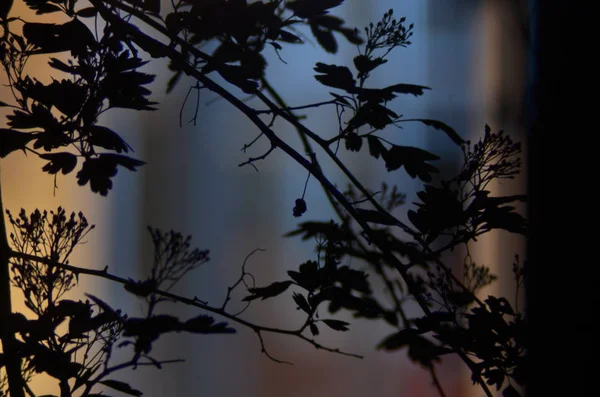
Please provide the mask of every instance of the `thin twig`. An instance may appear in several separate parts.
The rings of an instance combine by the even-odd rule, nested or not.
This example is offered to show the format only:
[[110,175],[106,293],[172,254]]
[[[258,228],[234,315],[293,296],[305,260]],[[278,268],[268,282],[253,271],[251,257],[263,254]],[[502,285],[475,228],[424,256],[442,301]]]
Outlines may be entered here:
[[[231,299],[231,293],[239,284],[244,282],[244,277],[247,275],[253,276],[245,271],[245,267],[247,262],[251,256],[258,252],[265,252],[265,249],[257,248],[248,254],[244,260],[242,266],[242,270],[241,274],[239,278],[233,285],[229,287],[224,301],[222,307],[221,305],[221,310],[225,310],[227,304]],[[249,300],[246,307],[241,311],[234,315],[238,315],[242,313],[251,304]]]
[[263,155],[256,157],[251,157],[246,161],[237,165],[240,167],[250,164],[250,165],[254,166],[255,169],[258,173],[258,169],[252,164],[256,161],[265,159],[276,147],[275,145],[271,145],[271,146]]
[[430,373],[432,377],[433,383],[440,395],[440,397],[446,397],[446,395],[440,382],[435,369],[434,365],[432,364],[430,368]]
[[335,100],[324,101],[316,103],[299,106],[283,108],[278,108],[278,111],[274,111],[273,109],[255,110],[256,114],[276,114],[280,111],[284,111],[286,112],[311,108],[315,108],[326,105],[333,104],[337,104],[339,103]]
[[243,148],[240,150],[245,153],[248,148],[249,148],[263,136],[263,132],[259,133],[257,137],[253,139],[250,143],[244,144]]

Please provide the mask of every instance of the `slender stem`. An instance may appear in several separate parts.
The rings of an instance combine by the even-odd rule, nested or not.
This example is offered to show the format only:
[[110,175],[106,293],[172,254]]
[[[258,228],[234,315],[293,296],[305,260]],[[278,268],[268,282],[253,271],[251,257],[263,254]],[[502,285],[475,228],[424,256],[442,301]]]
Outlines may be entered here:
[[[329,101],[325,101],[311,104],[293,107],[281,107],[280,106],[279,111],[287,111],[287,112],[291,111],[304,109],[315,108],[326,105],[335,104],[336,104],[336,100],[327,100]],[[275,111],[271,109],[266,109],[264,110],[256,110],[257,115],[258,114],[270,114],[275,113]]]
[[446,397],[446,395],[437,375],[434,365],[432,364],[431,368],[430,366],[430,371],[432,378],[433,383],[435,387],[438,391],[440,395],[440,397]]
[[6,230],[4,210],[2,202],[1,179],[0,177],[0,337],[5,359],[5,366],[8,380],[8,384],[11,397],[25,397],[24,388],[24,381],[21,372],[21,360],[18,354],[15,335],[12,329],[12,323],[11,318],[12,310],[10,276],[10,255],[11,251],[9,245]]

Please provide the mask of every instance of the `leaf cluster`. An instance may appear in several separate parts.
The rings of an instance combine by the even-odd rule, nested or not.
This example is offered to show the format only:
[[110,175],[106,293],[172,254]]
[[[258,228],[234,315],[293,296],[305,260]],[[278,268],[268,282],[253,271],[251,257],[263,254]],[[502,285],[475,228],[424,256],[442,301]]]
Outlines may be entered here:
[[[15,219],[8,211],[8,216],[14,230],[11,236],[16,252],[11,267],[13,284],[23,292],[25,304],[35,316],[32,320],[21,313],[12,313],[10,320],[14,331],[22,338],[17,344],[19,357],[23,362],[23,373],[27,379],[38,373],[45,373],[61,382],[62,395],[72,395],[77,392],[84,396],[94,396],[94,388],[103,385],[131,395],[143,394],[126,383],[106,378],[121,368],[151,365],[161,368],[163,363],[149,355],[153,344],[160,336],[170,332],[186,332],[194,334],[229,334],[237,332],[224,322],[217,322],[209,315],[201,314],[184,321],[167,314],[154,314],[157,304],[162,301],[155,294],[164,283],[169,289],[188,272],[208,260],[208,251],[189,248],[191,239],[173,231],[164,233],[157,229],[149,228],[155,248],[155,263],[151,277],[145,282],[131,281],[125,284],[125,289],[139,296],[147,297],[147,315],[143,317],[129,317],[100,298],[89,294],[87,301],[64,299],[64,294],[75,286],[78,273],[62,266],[52,266],[48,263],[66,263],[69,256],[93,226],[89,226],[83,214],[67,216],[65,210],[59,206],[57,211],[34,211],[28,215],[23,209]],[[128,346],[132,347],[132,359],[112,364],[114,348],[122,349]],[[0,368],[5,367],[4,355],[0,353]]]
[[[341,264],[341,259],[351,236],[339,225],[332,221],[327,226],[327,232],[313,235],[319,239],[320,252],[318,261],[310,260],[299,265],[298,269],[288,271],[289,280],[276,282],[264,287],[256,287],[247,289],[250,293],[244,300],[251,301],[259,298],[263,300],[277,296],[285,292],[291,285],[299,288],[303,292],[294,292],[292,296],[298,310],[302,310],[307,316],[303,329],[307,327],[314,337],[319,334],[318,322],[320,322],[337,331],[346,331],[349,324],[341,320],[327,319],[319,319],[318,308],[323,303],[327,303],[329,312],[333,314],[341,309],[346,309],[354,312],[355,317],[365,317],[372,318],[376,317],[378,308],[371,300],[366,298],[371,292],[366,273]],[[287,235],[294,235],[293,232]]]
[[[154,103],[147,98],[151,92],[144,86],[154,81],[154,76],[137,70],[146,63],[125,47],[110,25],[106,26],[101,37],[96,37],[80,19],[90,14],[81,9],[82,13],[75,13],[70,21],[62,24],[30,22],[24,22],[21,35],[9,30],[0,46],[2,64],[15,98],[14,112],[7,116],[9,128],[0,128],[0,157],[5,157],[15,151],[22,150],[26,153],[33,153],[42,159],[48,161],[42,170],[52,175],[72,173],[80,164],[76,177],[79,185],[89,184],[92,190],[105,196],[112,187],[112,179],[117,173],[119,166],[133,171],[144,163],[125,154],[133,150],[112,128],[96,124],[99,116],[109,109],[120,108],[140,110],[154,110]],[[51,55],[70,51],[71,56],[67,63],[55,57],[49,57],[49,66],[69,78],[51,78],[51,83],[44,83],[25,74],[25,67],[30,56]],[[30,1],[29,5],[39,13],[58,12],[66,2],[37,2]]]

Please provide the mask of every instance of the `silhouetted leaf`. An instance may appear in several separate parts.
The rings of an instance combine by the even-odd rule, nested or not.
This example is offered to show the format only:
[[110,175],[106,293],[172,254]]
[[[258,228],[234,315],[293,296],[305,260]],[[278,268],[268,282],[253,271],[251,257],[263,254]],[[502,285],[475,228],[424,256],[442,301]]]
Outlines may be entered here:
[[316,261],[308,261],[300,265],[299,272],[295,271],[287,271],[288,275],[299,285],[309,291],[313,291],[321,286],[321,280],[319,276],[319,269],[318,265]]
[[351,325],[345,321],[329,319],[324,319],[326,320],[320,320],[323,322],[328,326],[333,329],[339,331],[347,331],[349,330],[348,325]]
[[315,75],[315,78],[324,85],[349,91],[353,91],[355,87],[356,83],[350,70],[346,66],[329,65],[319,62],[317,62],[314,70],[320,75]]
[[167,83],[166,93],[168,94],[171,93],[177,83],[180,79],[182,75],[183,71],[179,70],[171,77]]
[[77,163],[77,156],[71,153],[65,152],[61,152],[57,153],[40,154],[38,157],[51,161],[45,165],[42,170],[51,174],[57,174],[60,170],[64,176],[65,175],[71,172],[76,167]]
[[425,162],[439,159],[439,157],[419,148],[403,146],[393,145],[391,149],[383,156],[388,171],[396,170],[404,166],[407,173],[413,178],[418,177],[425,182],[429,182],[431,179],[430,173],[435,173],[439,170]]
[[369,102],[382,103],[390,101],[396,97],[395,93],[407,94],[411,94],[415,96],[419,96],[423,94],[425,89],[431,89],[428,87],[409,84],[397,84],[382,89],[364,88],[357,88],[358,95],[357,98],[362,102]]
[[496,390],[500,390],[504,382],[505,377],[504,373],[501,369],[498,368],[494,369],[485,369],[482,374],[486,379],[487,377],[486,383],[489,385],[495,385]]
[[420,119],[419,121],[426,125],[442,131],[447,134],[450,139],[454,142],[459,145],[466,143],[460,136],[453,128],[446,124],[440,121],[431,119]]
[[290,32],[284,30],[280,30],[279,32],[279,36],[278,40],[289,43],[298,43],[302,42],[301,38],[295,35]]
[[[320,235],[326,236],[331,241],[340,241],[351,240],[353,237],[348,230],[332,220],[328,222],[316,222],[312,221],[308,222],[304,222],[300,224],[298,229],[287,233],[283,236],[288,237],[302,235],[302,240],[307,240]],[[315,262],[313,266],[317,266]],[[308,262],[314,262],[313,260]]]
[[407,94],[411,94],[415,96],[419,96],[424,94],[424,90],[431,90],[431,88],[429,87],[417,85],[409,84],[395,84],[384,89],[389,90],[396,93]]
[[466,292],[449,292],[446,296],[446,297],[450,303],[459,307],[464,307],[468,305],[473,302],[474,302],[474,297],[472,293]]
[[328,53],[335,54],[338,49],[338,45],[336,40],[331,30],[323,27],[318,24],[314,22],[310,24],[311,31],[317,40],[318,44]]
[[345,0],[296,0],[287,3],[286,6],[295,13],[295,15],[301,18],[310,18],[318,16],[324,14],[328,13],[329,9],[336,7],[342,4]]
[[66,51],[70,51],[77,56],[84,54],[90,49],[95,49],[97,45],[94,36],[85,24],[84,24],[76,18],[64,24],[58,25],[50,23],[40,23],[26,22],[23,26],[23,34],[29,43],[34,45],[39,48],[38,53],[53,53]]
[[508,385],[503,391],[502,393],[503,397],[521,397],[520,393],[511,385]]
[[25,0],[25,2],[30,9],[35,10],[37,15],[45,14],[54,12],[61,11],[61,8],[54,4],[52,5],[53,1],[45,0]]
[[514,211],[516,209],[511,206],[505,206],[501,207],[491,207],[486,209],[476,220],[476,225],[483,224],[488,230],[495,229],[503,229],[509,232],[521,234],[525,235],[527,232],[527,223],[524,217]]
[[109,313],[114,314],[117,319],[118,315],[114,309],[109,305],[99,298],[91,294],[86,293],[85,295],[88,297],[105,312]]
[[[112,53],[108,55],[105,61],[105,68],[107,73],[110,74],[120,73],[126,71],[133,71],[147,64],[150,61],[144,61],[137,56],[132,56],[129,50],[124,50],[126,51],[119,52],[117,57]],[[139,72],[139,75],[134,75],[134,79],[137,84],[146,84],[150,83],[154,80],[154,76],[149,74]]]
[[89,83],[93,83],[96,76],[97,72],[94,67],[88,64],[71,65],[71,64],[68,65],[56,58],[50,58],[49,66],[55,69],[71,74],[82,77],[85,81]]
[[85,333],[94,330],[98,330],[105,325],[120,320],[117,312],[112,312],[104,311],[93,317],[91,317],[90,312],[83,312],[71,318],[69,325],[69,333],[67,336],[68,339],[84,337],[83,333]]
[[12,37],[14,40],[17,45],[18,43],[19,48],[21,51],[25,51],[27,47],[27,44],[25,43],[25,39],[21,36],[12,33]]
[[451,322],[455,321],[455,316],[453,313],[440,311],[433,311],[428,315],[418,318],[414,319],[414,323],[418,329],[422,332],[426,332],[433,331],[439,328],[439,323],[446,322]]
[[36,149],[42,148],[46,151],[50,151],[57,148],[69,145],[72,142],[68,135],[62,131],[57,129],[50,129],[36,134],[36,139],[33,145],[33,148]]
[[217,70],[222,77],[230,83],[236,86],[246,93],[251,94],[255,92],[258,88],[258,83],[250,79],[245,70],[245,69],[240,66],[228,65],[221,65]]
[[317,326],[313,323],[312,322],[309,326],[310,332],[311,332],[313,336],[315,336],[319,335],[319,330]]
[[334,93],[330,92],[330,96],[331,95],[335,98],[338,103],[351,107],[351,105],[349,101],[345,98],[344,97]]
[[392,351],[397,350],[413,342],[418,336],[418,331],[414,329],[410,328],[405,328],[395,333],[390,335],[382,340],[377,347],[379,349],[383,349],[387,351]]
[[[151,91],[142,86],[151,83],[156,76],[135,71],[127,71],[119,70],[117,71],[112,71],[102,80],[102,95],[109,100],[109,107],[116,107],[127,108],[139,110],[157,110],[151,106],[157,103],[150,101],[145,97],[150,95]],[[121,61],[126,64],[119,65],[120,69],[127,67],[126,61]]]
[[102,126],[94,125],[90,127],[89,133],[88,142],[92,145],[115,151],[118,153],[124,152],[126,153],[133,149],[115,132],[109,128]]
[[215,320],[211,316],[205,315],[200,315],[186,321],[183,325],[183,329],[188,332],[200,334],[227,334],[236,333],[236,330],[232,328],[229,328],[227,323],[223,322],[218,323],[214,324]]
[[124,285],[125,290],[135,295],[142,297],[148,297],[151,293],[155,292],[157,287],[157,283],[155,279],[150,279],[142,281],[136,281],[130,279],[129,283]]
[[246,301],[251,301],[255,299],[260,298],[264,300],[268,298],[274,297],[286,291],[288,287],[292,284],[292,281],[286,281],[282,282],[275,282],[266,287],[262,287],[250,288],[248,290],[252,295],[247,296],[242,300]]
[[183,330],[184,326],[178,318],[174,316],[165,314],[158,315],[153,315],[147,318],[126,318],[124,321],[124,336],[143,336],[146,334],[156,334],[154,333],[162,334],[170,332],[178,332]]
[[41,343],[33,342],[25,344],[20,350],[24,356],[32,356],[30,365],[39,373],[44,372],[55,379],[64,380],[76,377],[82,368],[81,364],[71,361],[71,354],[62,351],[52,350]]
[[143,0],[142,5],[141,5],[143,9],[147,11],[152,13],[159,14],[161,9],[161,0]]
[[85,159],[81,170],[77,173],[78,185],[83,186],[89,182],[92,191],[96,193],[100,193],[101,195],[106,196],[112,187],[112,183],[110,179],[116,175],[117,171],[117,167],[115,163],[105,162],[98,158]]
[[50,85],[44,85],[39,82],[31,83],[22,87],[22,91],[28,96],[42,103],[48,107],[54,106],[65,115],[69,117],[74,117],[80,110],[82,105],[85,101],[87,94],[87,88],[70,80],[63,79],[62,81],[53,80]]
[[381,308],[374,300],[368,297],[360,297],[352,295],[350,291],[342,288],[329,286],[328,288],[323,288],[318,294],[309,297],[308,301],[312,307],[316,307],[323,302],[329,301],[329,311],[333,313],[342,308],[355,312],[356,317],[376,318],[381,315]]
[[[512,370],[511,376],[516,382],[522,386],[526,384],[527,380],[526,365],[526,357],[521,356],[517,361],[517,366]],[[518,345],[523,346],[527,346],[527,342],[526,338],[527,330],[525,329],[526,325],[523,323],[519,330],[521,332],[516,332],[514,338]],[[522,320],[518,322],[522,322]]]
[[99,381],[99,383],[119,391],[123,393],[135,396],[141,396],[143,393],[140,391],[132,388],[128,383],[120,381],[114,380],[103,380]]
[[122,166],[132,171],[136,171],[136,167],[139,167],[145,164],[145,162],[140,160],[134,159],[127,156],[109,153],[100,154],[100,158],[104,161],[110,162],[114,162],[114,163]]
[[360,151],[360,150],[362,146],[362,137],[358,136],[358,134],[351,132],[345,135],[344,140],[345,138],[345,143],[346,149],[352,151],[356,152]]
[[508,300],[504,297],[499,298],[489,295],[487,299],[484,301],[488,306],[492,312],[513,315],[515,314]]
[[383,313],[383,317],[386,322],[394,327],[397,327],[399,323],[398,321],[398,317],[395,311],[386,311]]
[[357,99],[361,102],[366,102],[372,106],[383,103],[393,100],[397,96],[390,90],[383,89],[363,88],[358,88],[357,91],[358,92]]
[[85,303],[81,301],[74,301],[66,299],[62,299],[59,303],[55,308],[57,315],[64,317],[87,316],[91,315],[91,306],[89,303]]
[[47,130],[53,130],[60,129],[60,126],[58,122],[47,108],[41,104],[33,103],[30,114],[16,109],[13,114],[6,117],[9,119],[8,125],[17,129],[24,129],[41,128]]
[[[67,304],[66,307],[62,307],[64,299],[58,307],[66,313],[64,314],[71,316],[68,328],[68,334],[64,337],[68,340],[70,339],[84,337],[84,333],[94,329],[96,329],[97,319],[92,322],[92,308],[89,302],[78,302],[79,306],[72,304]],[[118,316],[116,312],[111,312],[103,311],[94,318],[97,318],[105,313],[109,315],[108,321],[118,319]]]
[[368,135],[367,138],[369,149],[370,155],[377,159],[380,155],[384,155],[388,151],[387,150],[379,138],[374,135]]
[[310,23],[329,29],[340,29],[344,23],[344,20],[336,16],[328,14],[324,14],[322,15],[316,16],[310,19]]
[[417,212],[409,211],[408,216],[412,223],[423,233],[430,233],[427,238],[429,242],[433,241],[442,231],[455,227],[463,222],[465,218],[465,214],[462,203],[458,197],[458,192],[450,189],[446,187],[442,188],[430,185],[426,185],[424,190],[417,193],[417,195],[422,201],[422,203],[415,203],[419,208]]
[[293,298],[297,305],[298,305],[299,309],[302,309],[305,313],[310,314],[311,312],[311,308],[308,302],[304,296],[304,295],[294,292],[293,294]]
[[367,279],[368,275],[364,271],[352,269],[347,266],[342,266],[337,269],[336,276],[337,280],[341,283],[344,288],[352,289],[362,293],[368,294],[372,293]]
[[395,112],[375,102],[368,102],[361,107],[360,107],[354,116],[348,123],[348,129],[356,129],[368,123],[372,128],[379,129],[383,129],[399,117]]
[[86,8],[80,9],[80,10],[76,12],[76,15],[83,18],[89,18],[94,17],[98,14],[98,10],[94,7],[88,7]]
[[10,105],[2,101],[0,101],[0,107],[5,107],[10,106]]
[[108,153],[110,154],[101,154],[96,158],[89,158],[84,161],[82,168],[76,175],[79,185],[83,186],[89,182],[92,191],[105,196],[112,187],[112,183],[111,178],[117,174],[117,166],[121,165],[133,171],[138,167],[146,163],[126,156]]
[[240,61],[240,65],[245,69],[246,74],[249,78],[258,80],[263,76],[267,63],[265,59],[259,52],[247,51],[243,55]]
[[339,31],[351,44],[360,45],[364,43],[364,40],[360,37],[358,28],[343,28],[343,27],[339,29]]
[[440,355],[450,353],[449,349],[439,347],[427,339],[416,334],[414,338],[410,343],[408,352],[409,358],[427,368],[431,368],[433,365],[433,361],[440,361]]
[[360,54],[353,59],[354,64],[359,73],[364,76],[379,66],[387,62],[387,60],[380,57],[374,58],[374,59],[362,54]]
[[10,129],[0,128],[0,159],[5,157],[12,152],[18,150],[24,150],[27,145],[31,140],[35,138],[35,135],[30,133],[24,133]]
[[0,20],[5,20],[10,12],[11,8],[12,8],[13,2],[12,0],[7,0],[9,1],[2,1],[0,4]]

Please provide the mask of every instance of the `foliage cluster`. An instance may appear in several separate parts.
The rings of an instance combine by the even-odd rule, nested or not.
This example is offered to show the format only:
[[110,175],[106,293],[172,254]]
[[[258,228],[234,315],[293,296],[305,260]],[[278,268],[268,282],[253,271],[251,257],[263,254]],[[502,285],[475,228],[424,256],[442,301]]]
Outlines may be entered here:
[[[157,110],[149,85],[155,77],[139,69],[156,58],[167,58],[172,76],[166,88],[170,93],[185,74],[197,82],[190,90],[210,90],[230,103],[259,129],[256,139],[242,146],[245,152],[261,139],[269,142],[269,149],[239,165],[254,167],[277,148],[308,172],[304,192],[311,177],[318,181],[339,217],[335,220],[302,222],[286,236],[316,241],[316,257],[287,272],[290,278],[258,287],[244,260],[239,279],[229,288],[222,306],[173,294],[170,289],[191,270],[209,261],[207,250],[191,249],[191,239],[178,233],[149,229],[155,249],[153,266],[147,279],[128,279],[108,272],[69,265],[68,256],[91,228],[83,214],[67,216],[66,211],[7,214],[13,229],[2,255],[3,265],[12,270],[11,284],[21,290],[34,319],[15,313],[3,302],[0,318],[3,322],[1,367],[6,369],[1,386],[15,397],[35,393],[26,385],[35,373],[45,373],[58,381],[61,396],[99,396],[103,386],[131,395],[142,395],[141,391],[111,376],[120,369],[148,365],[160,368],[167,363],[152,356],[152,346],[164,333],[226,334],[235,332],[230,323],[254,330],[265,354],[272,359],[263,340],[266,333],[285,334],[331,352],[355,356],[317,342],[321,327],[347,332],[351,324],[332,317],[341,310],[375,321],[384,321],[396,329],[377,345],[388,352],[406,348],[411,359],[432,372],[443,355],[458,354],[488,397],[491,385],[511,397],[526,384],[526,318],[506,298],[490,296],[482,302],[475,293],[495,279],[486,268],[466,257],[461,278],[441,259],[446,252],[475,243],[478,237],[496,228],[525,235],[528,224],[513,206],[526,196],[491,197],[488,187],[494,181],[518,176],[520,146],[502,131],[494,132],[486,125],[482,138],[473,145],[442,120],[408,119],[391,107],[399,95],[422,96],[429,87],[399,82],[379,89],[368,85],[370,76],[387,63],[390,51],[410,45],[414,27],[390,11],[360,32],[329,12],[344,0],[173,0],[166,10],[158,0],[24,0],[37,15],[62,14],[66,23],[31,22],[10,14],[10,4],[0,9],[3,32],[0,51],[5,80],[15,97],[12,103],[0,102],[12,111],[0,133],[0,158],[22,151],[48,161],[41,170],[55,177],[75,173],[78,184],[106,196],[120,167],[134,171],[145,163],[131,156],[134,149],[110,128],[99,123],[100,116],[112,109]],[[315,63],[313,77],[330,91],[328,100],[308,105],[290,106],[268,82],[266,52],[273,51],[278,55],[307,41],[299,27],[306,26],[318,44],[328,53],[336,53],[340,36],[359,48],[351,66]],[[337,154],[342,147],[351,152],[366,151],[390,172],[403,171],[424,183],[414,210],[408,210],[409,226],[391,214],[407,199],[395,186],[381,185],[381,190],[369,189],[352,174]],[[437,180],[436,155],[421,148],[400,145],[383,138],[381,131],[416,122],[433,128],[463,151],[463,166],[451,180]],[[305,316],[302,326],[292,329],[277,329],[253,323],[227,308],[235,288],[246,288],[246,304],[279,296],[292,288],[291,300]],[[75,286],[80,274],[105,278],[122,284],[126,290],[146,301],[146,316],[130,317],[90,294],[84,302],[64,299],[63,294]],[[320,136],[305,126],[297,112],[323,106],[334,108],[340,129],[331,136]],[[155,312],[157,304],[171,300],[210,312],[185,320]],[[45,56],[56,74],[47,84],[25,71],[30,57]],[[350,181],[347,191],[341,192],[319,166],[319,155],[330,159]],[[296,149],[272,129],[277,117],[296,127],[304,147]],[[295,201],[292,215],[302,217],[310,208],[303,195]],[[113,357],[114,348],[130,349],[130,359],[116,363]],[[415,301],[423,314],[409,319],[404,303]],[[249,94],[267,109],[259,111],[240,98]],[[372,278],[383,281],[387,295],[372,289]],[[521,280],[523,269],[516,257],[514,271],[517,283]],[[218,43],[211,55],[202,50],[207,42]],[[349,264],[367,263],[368,273]],[[58,53],[68,55],[67,62],[56,57]],[[226,319],[228,323],[216,322],[213,315]]]

